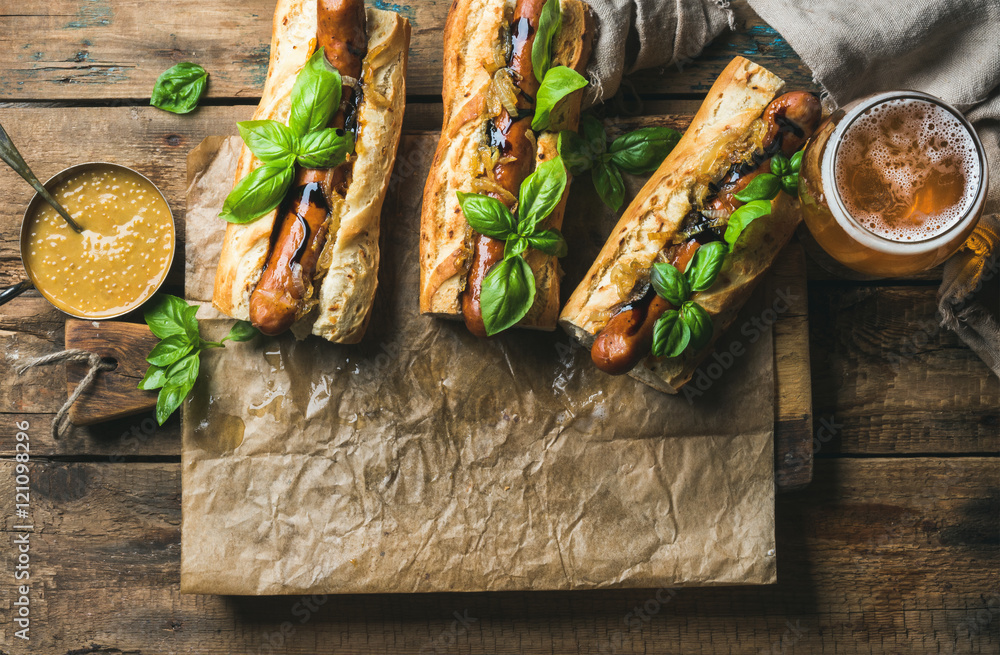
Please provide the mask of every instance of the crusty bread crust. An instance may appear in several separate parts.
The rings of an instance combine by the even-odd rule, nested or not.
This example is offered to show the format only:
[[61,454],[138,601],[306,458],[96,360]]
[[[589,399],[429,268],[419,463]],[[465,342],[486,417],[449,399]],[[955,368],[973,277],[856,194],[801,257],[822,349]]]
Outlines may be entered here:
[[[783,90],[784,81],[763,68],[739,56],[731,62],[716,81],[683,137],[625,211],[591,268],[572,295],[560,315],[560,326],[588,347],[610,319],[609,309],[623,302],[641,272],[650,269],[662,247],[664,235],[675,235],[685,215],[690,211],[693,192],[700,178],[716,178],[730,165],[723,155],[747,141],[767,105]],[[693,296],[713,317],[714,333],[710,344],[699,352],[662,360],[650,356],[629,374],[666,393],[675,393],[688,380],[721,333],[726,329],[791,235],[800,218],[796,201],[782,193],[772,203],[772,215],[751,223],[726,259],[715,286]]]
[[[368,52],[362,68],[363,99],[358,108],[359,131],[348,194],[342,201],[332,203],[328,239],[320,258],[320,267],[327,270],[320,284],[316,306],[299,319],[293,329],[298,334],[310,332],[339,343],[359,342],[367,325],[377,283],[380,214],[400,138],[405,101],[405,78],[410,32],[409,21],[393,12],[367,8]],[[262,97],[252,119],[287,122],[290,110],[290,96],[297,74],[316,50],[317,12],[315,0],[278,0],[273,21],[270,63]],[[277,219],[277,209],[249,224],[228,224],[215,282],[213,303],[222,313],[248,321],[250,296],[259,279],[269,252],[271,235]],[[236,168],[235,183],[262,164],[244,145]]]
[[[420,310],[424,313],[450,318],[461,318],[461,297],[472,252],[473,232],[461,212],[456,191],[472,191],[473,169],[485,122],[483,98],[491,78],[482,65],[490,59],[504,19],[505,2],[501,0],[456,0],[450,9],[445,29],[443,102],[444,114],[441,134],[424,192],[421,221],[420,258]],[[582,72],[589,59],[593,28],[589,7],[579,0],[561,0],[563,24],[554,47],[553,65],[564,65]],[[536,277],[536,300],[519,326],[553,330],[558,316],[560,271],[557,258],[532,250],[526,258]],[[579,120],[582,90],[567,97],[552,115],[551,130],[537,134],[536,164],[556,156],[558,132],[563,129],[576,130]],[[560,228],[562,221],[566,195],[547,221],[546,227]]]

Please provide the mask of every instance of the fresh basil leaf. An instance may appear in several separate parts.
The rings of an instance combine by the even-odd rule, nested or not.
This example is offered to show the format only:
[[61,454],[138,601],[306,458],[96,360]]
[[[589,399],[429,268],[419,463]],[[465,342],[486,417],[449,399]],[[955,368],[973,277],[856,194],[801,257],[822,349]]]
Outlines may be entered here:
[[798,196],[798,188],[799,174],[795,173],[786,175],[781,178],[781,188],[785,193],[794,198]]
[[753,220],[771,213],[771,203],[767,200],[755,200],[744,205],[735,210],[729,219],[724,237],[731,249],[743,231]]
[[479,233],[500,240],[504,240],[516,233],[516,220],[506,206],[497,199],[483,195],[459,192],[457,194],[462,210],[467,222]]
[[297,76],[291,95],[291,108],[289,120],[289,127],[294,134],[300,137],[308,133],[325,128],[331,117],[340,105],[342,90],[342,79],[340,73],[327,63],[322,46],[312,56]]
[[653,265],[650,277],[650,281],[657,294],[676,307],[680,307],[689,297],[691,293],[691,287],[686,277],[674,266],[668,263],[659,262]]
[[686,271],[686,275],[692,293],[703,291],[712,287],[722,266],[728,250],[726,244],[718,241],[714,241],[698,247],[691,264]]
[[568,253],[568,247],[564,238],[558,229],[549,229],[526,238],[530,246],[547,254],[559,257],[565,257]]
[[195,381],[168,381],[160,391],[157,399],[156,410],[156,419],[161,426],[173,412],[179,407],[194,385]]
[[189,353],[190,353],[194,346],[187,336],[182,334],[175,334],[165,338],[154,347],[146,358],[146,361],[154,365],[162,367],[167,367],[176,362]]
[[185,313],[189,306],[183,299],[172,295],[161,294],[152,306],[144,312],[144,318],[152,333],[161,340],[170,336],[187,333],[187,321]]
[[158,77],[151,95],[150,104],[160,109],[178,114],[186,114],[195,109],[206,88],[208,73],[199,65],[188,62],[182,62],[177,64],[165,71]]
[[521,185],[519,190],[517,234],[528,236],[536,232],[539,226],[554,210],[562,199],[567,183],[567,175],[562,159],[557,156],[538,165],[533,173],[529,175]]
[[648,127],[637,129],[620,137],[613,142],[610,149],[611,159],[620,169],[629,174],[638,175],[655,171],[674,147],[682,135],[676,130],[664,127]]
[[488,335],[492,336],[514,325],[524,317],[532,306],[535,296],[535,279],[530,267],[522,257],[514,256],[503,260],[494,266],[487,275],[483,282],[481,294],[481,302],[484,325]]
[[200,367],[200,353],[196,351],[185,356],[176,362],[167,369],[166,374],[168,382],[179,382],[194,381],[197,377]]
[[621,174],[617,168],[602,161],[596,161],[592,173],[592,177],[594,185],[603,202],[617,213],[624,201],[625,189]]
[[593,156],[596,157],[607,152],[607,137],[603,123],[592,115],[586,114],[581,118],[580,125],[580,134],[589,147]]
[[524,237],[514,234],[506,241],[504,249],[504,258],[508,258],[518,256],[525,252],[529,246],[528,240]]
[[537,29],[531,52],[531,62],[534,75],[538,80],[542,80],[549,69],[551,64],[551,52],[553,39],[561,27],[561,9],[559,0],[547,0],[542,9],[539,16]]
[[558,152],[569,172],[574,175],[579,175],[592,168],[594,157],[586,141],[578,133],[564,129],[559,135],[558,142]]
[[799,173],[804,150],[800,150],[794,153],[789,161],[789,166],[790,172],[795,173]]
[[536,132],[548,129],[550,120],[550,115],[559,101],[569,94],[584,87],[588,84],[586,78],[570,68],[563,66],[559,66],[549,70],[542,81],[536,97],[536,107],[531,126]]
[[294,157],[296,149],[296,138],[287,126],[277,121],[269,120],[258,120],[254,121],[245,121],[237,123],[241,137],[248,148],[257,158],[266,163],[283,163],[287,165],[290,157]]
[[220,217],[229,222],[239,224],[251,222],[275,209],[282,201],[288,188],[293,180],[294,168],[290,166],[276,166],[267,164],[257,168],[239,182],[226,198]]
[[154,390],[162,387],[166,383],[167,378],[165,369],[159,366],[151,365],[147,370],[144,376],[136,388],[142,390]]
[[790,171],[790,160],[780,152],[778,152],[770,159],[770,172],[779,177],[788,174]]
[[305,168],[332,168],[345,162],[354,149],[354,136],[342,129],[326,128],[308,133],[299,139],[297,163]]
[[197,305],[187,305],[183,311],[183,320],[185,332],[192,343],[197,343],[200,339],[199,327],[196,315],[199,308]]
[[680,312],[672,309],[664,312],[654,325],[654,330],[652,352],[655,357],[676,357],[683,353],[690,341],[691,336],[690,329],[680,318]]
[[260,333],[250,322],[239,320],[234,324],[229,333],[222,341],[230,340],[237,342],[245,342],[251,340]]
[[690,333],[690,345],[694,351],[699,351],[710,341],[713,333],[713,325],[711,317],[707,311],[697,303],[692,301],[687,301],[681,308],[681,319],[688,328]]
[[778,176],[768,173],[761,173],[750,180],[746,187],[733,196],[738,200],[744,203],[757,200],[771,200],[778,194],[781,189],[781,182]]

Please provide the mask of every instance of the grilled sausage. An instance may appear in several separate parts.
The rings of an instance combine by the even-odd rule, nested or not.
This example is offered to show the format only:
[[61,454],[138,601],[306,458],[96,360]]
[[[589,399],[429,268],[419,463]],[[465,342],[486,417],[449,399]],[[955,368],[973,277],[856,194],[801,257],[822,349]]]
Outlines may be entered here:
[[[655,323],[661,315],[674,306],[661,297],[650,287],[644,297],[624,307],[610,319],[608,323],[595,340],[591,349],[592,360],[601,370],[613,375],[623,375],[633,368],[651,351]],[[668,260],[683,274],[700,244],[692,238],[679,246]]]
[[768,124],[768,131],[763,140],[763,147],[767,153],[774,143],[780,138],[780,149],[784,155],[789,157],[800,149],[818,126],[822,116],[822,107],[818,98],[813,93],[799,91],[784,94],[770,103],[763,114],[763,118]]
[[[511,117],[505,108],[489,128],[490,145],[497,148],[504,163],[498,163],[493,170],[495,181],[513,197],[517,197],[520,186],[531,171],[535,154],[529,132],[532,117]],[[544,0],[517,0],[511,24],[511,52],[507,63],[519,91],[518,109],[530,111],[534,106],[539,84],[532,69],[531,52]],[[467,276],[466,287],[462,295],[462,314],[467,327],[475,336],[487,337],[482,315],[481,296],[483,282],[490,269],[503,258],[504,242],[476,233],[471,263]],[[489,194],[502,201],[498,194]]]
[[[342,192],[347,180],[349,162],[330,169],[299,169],[285,214],[281,218],[265,268],[250,298],[250,317],[252,324],[265,334],[276,335],[288,329],[298,317],[311,290],[318,260],[327,236],[327,222],[332,194]],[[342,97],[347,99],[361,74],[363,59],[367,50],[366,20],[363,0],[318,0],[317,44],[323,47],[327,61],[342,74],[345,88]],[[345,102],[331,119],[330,126],[343,129],[346,119]]]

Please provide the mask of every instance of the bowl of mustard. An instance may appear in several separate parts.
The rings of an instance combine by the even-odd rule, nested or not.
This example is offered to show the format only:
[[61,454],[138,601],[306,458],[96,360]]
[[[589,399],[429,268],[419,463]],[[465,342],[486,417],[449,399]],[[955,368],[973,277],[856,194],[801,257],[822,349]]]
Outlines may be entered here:
[[33,286],[55,307],[74,317],[99,320],[115,318],[135,310],[152,297],[163,283],[172,264],[176,246],[176,234],[172,213],[164,196],[150,180],[133,169],[107,162],[88,162],[65,169],[48,180],[44,186],[84,229],[79,233],[75,232],[40,195],[36,194],[25,211],[20,238],[20,250],[25,271]]

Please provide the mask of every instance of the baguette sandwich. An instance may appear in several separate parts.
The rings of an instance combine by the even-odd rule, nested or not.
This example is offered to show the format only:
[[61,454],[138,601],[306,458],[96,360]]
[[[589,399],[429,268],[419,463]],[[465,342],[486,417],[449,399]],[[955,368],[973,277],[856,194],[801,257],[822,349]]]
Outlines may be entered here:
[[559,305],[559,269],[557,259],[565,250],[560,233],[568,181],[557,150],[559,130],[577,128],[585,79],[580,75],[589,59],[594,26],[588,5],[578,0],[454,0],[449,12],[444,37],[444,116],[441,135],[424,191],[420,244],[420,311],[425,314],[463,320],[474,335],[488,336],[513,325],[548,330],[555,328]]
[[562,327],[590,349],[594,365],[611,374],[628,374],[666,393],[676,393],[690,378],[717,338],[729,325],[792,234],[800,219],[795,193],[800,150],[823,118],[820,102],[813,94],[802,92],[781,94],[784,84],[780,78],[740,56],[730,63],[714,84],[685,134],[627,209],[584,278],[568,300],[559,319]]
[[290,328],[298,335],[311,333],[336,343],[356,343],[366,329],[378,281],[380,215],[400,137],[405,101],[405,80],[410,31],[408,20],[393,12],[364,7],[363,0],[278,0],[273,22],[269,67],[262,97],[251,122],[240,124],[245,143],[238,162],[234,189],[222,214],[229,222],[214,285],[213,303],[222,313],[251,322],[265,334],[278,334]]

